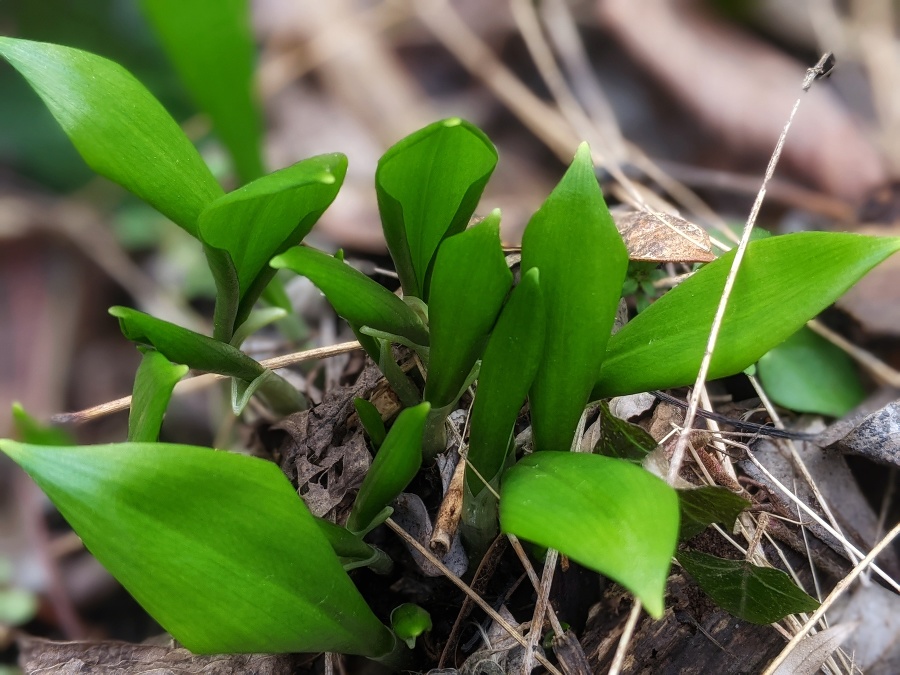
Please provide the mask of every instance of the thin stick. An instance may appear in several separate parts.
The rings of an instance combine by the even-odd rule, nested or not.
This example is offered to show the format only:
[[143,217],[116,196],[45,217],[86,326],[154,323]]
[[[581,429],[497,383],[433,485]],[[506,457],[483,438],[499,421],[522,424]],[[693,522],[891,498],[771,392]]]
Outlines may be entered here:
[[[827,501],[809,471],[799,453],[796,446],[792,440],[786,439],[786,445],[791,457],[794,467],[799,471],[828,520],[836,531],[840,531],[840,526],[832,512]],[[751,384],[757,393],[767,412],[777,427],[784,428],[781,420],[764,390],[754,376],[748,376]],[[855,557],[845,544],[845,549],[851,562],[855,563],[861,555]]]
[[541,636],[544,616],[553,614],[549,604],[549,596],[559,555],[555,549],[551,548],[547,550],[537,601],[535,605],[531,627],[528,636],[529,645],[524,656],[522,670],[523,675],[530,675],[533,668],[533,661],[538,641]]
[[[520,561],[533,587],[537,593],[541,593],[541,581],[538,577],[519,540],[514,534],[506,534],[507,538]],[[558,618],[552,608],[548,606],[546,615],[556,636],[559,637],[563,636],[565,632]],[[548,549],[548,558],[549,552],[553,549]]]
[[[858,549],[842,534],[834,528],[794,494],[773,475],[766,468],[753,454],[749,453],[747,457],[762,473],[802,510],[839,541],[858,558],[863,558],[863,553]],[[900,593],[900,584],[876,565],[870,567],[897,592]]]
[[[706,380],[714,351],[729,299],[757,217],[766,193],[767,186],[773,175],[785,143],[787,134],[801,102],[802,94],[796,101],[774,150],[766,170],[763,182],[752,208],[734,257],[731,268],[725,283],[697,378],[692,391],[684,425],[687,430],[692,427],[696,416],[700,397],[700,391]],[[668,479],[669,485],[674,485],[683,461],[688,439],[687,433],[681,433],[676,443],[669,469]],[[815,79],[823,75],[828,64],[830,55],[826,55],[812,68],[808,69],[803,84],[803,93],[809,89]]]
[[633,634],[634,630],[642,608],[641,602],[635,598],[634,604],[630,612],[619,641],[615,655],[609,670],[609,675],[619,675],[625,659]]
[[501,62],[480,37],[469,28],[447,0],[415,0],[414,7],[420,20],[469,73],[481,81],[562,161],[566,163],[570,161],[579,140],[557,108],[547,104],[530,90]]
[[894,388],[900,388],[900,372],[879,359],[869,352],[851,343],[842,336],[815,319],[806,323],[808,327],[841,349],[857,362],[871,375],[882,383]]
[[[451,571],[426,548],[410,535],[392,519],[388,518],[385,523],[406,542],[413,547],[444,574],[451,582],[459,588],[513,638],[524,648],[528,649],[528,643],[522,635],[486,602],[456,575]],[[547,670],[555,675],[562,675],[562,673],[542,655],[538,653],[534,656]]]
[[815,625],[836,600],[877,556],[900,532],[900,522],[853,568],[850,573],[840,580],[828,596],[794,636],[777,657],[768,666],[762,675],[774,675],[778,668],[787,658],[805,636]]
[[[361,349],[359,342],[352,341],[330,346],[297,352],[260,361],[263,367],[275,370],[307,361],[326,358]],[[61,413],[50,417],[53,424],[80,424],[117,412],[128,409],[131,404],[131,395],[101,404],[77,412]],[[200,390],[229,377],[223,375],[206,373],[183,380],[176,385],[173,394],[180,395]]]

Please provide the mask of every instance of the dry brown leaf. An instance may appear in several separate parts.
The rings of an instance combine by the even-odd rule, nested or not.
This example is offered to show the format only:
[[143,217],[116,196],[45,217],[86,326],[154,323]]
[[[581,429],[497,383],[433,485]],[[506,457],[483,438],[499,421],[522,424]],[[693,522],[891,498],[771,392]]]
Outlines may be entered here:
[[707,232],[695,224],[674,215],[657,212],[636,211],[622,214],[612,213],[618,229],[625,243],[631,260],[653,262],[709,262],[715,259]]

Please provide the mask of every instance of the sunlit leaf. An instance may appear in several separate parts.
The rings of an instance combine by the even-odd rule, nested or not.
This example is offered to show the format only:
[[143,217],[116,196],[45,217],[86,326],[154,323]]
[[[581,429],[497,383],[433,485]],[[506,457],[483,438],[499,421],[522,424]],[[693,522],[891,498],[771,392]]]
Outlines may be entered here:
[[723,524],[730,532],[733,527],[737,518],[743,510],[750,506],[749,502],[725,488],[718,486],[702,486],[702,487],[678,490],[681,515],[681,524],[680,539],[685,540],[690,538],[701,532],[709,525],[713,523]]
[[[708,377],[713,379],[739,373],[786,339],[841,295],[868,271],[900,248],[900,238],[879,238],[843,233],[803,232],[750,242],[732,292]],[[628,323],[610,339],[607,355],[592,395],[594,399],[694,384],[708,339],[713,319],[733,256],[733,251],[702,268]]]
[[652,616],[659,618],[664,611],[664,588],[677,540],[679,521],[678,500],[675,491],[658,478],[639,467],[624,461],[591,454],[551,452],[538,452],[524,458],[503,475],[500,509],[501,528],[522,538],[557,550],[583,565],[615,580],[637,596]]
[[775,403],[786,408],[800,412],[815,413],[837,417],[842,416],[864,400],[865,392],[852,360],[845,352],[808,328],[804,327],[784,342],[762,356],[757,364],[759,375],[767,395]]
[[545,304],[547,330],[543,358],[529,396],[535,446],[537,450],[569,451],[578,421],[598,377],[617,308],[628,261],[626,249],[606,206],[595,176],[589,148],[583,143],[563,178],[526,227],[522,243],[522,271],[539,268]]
[[800,590],[787,574],[778,569],[756,566],[744,560],[729,560],[694,551],[690,552],[680,552],[675,556],[684,569],[715,602],[718,606],[741,619],[758,624],[771,624],[787,616],[801,612],[812,612],[820,606],[816,600]]
[[378,656],[390,651],[394,638],[368,608],[290,483],[274,464],[255,458],[197,447],[148,443],[135,443],[74,447],[43,447],[0,440],[0,448],[30,474],[73,527],[87,547],[161,625],[190,650],[201,653],[333,651]]
[[191,143],[158,101],[129,73],[119,65],[101,57],[73,48],[0,36],[0,55],[21,73],[44,102],[89,166],[96,172],[121,185],[151,205],[196,237],[198,215],[207,204],[222,195],[222,190]]
[[325,295],[337,313],[354,326],[368,326],[384,332],[402,336],[418,344],[428,344],[428,333],[421,320],[412,309],[392,293],[349,265],[329,255],[308,247],[295,247],[272,259],[271,265],[277,269],[287,268],[310,279]]
[[441,240],[465,229],[497,161],[497,152],[490,140],[475,126],[458,118],[451,118],[430,125],[408,136],[390,148],[380,159],[376,173],[376,189],[385,237],[406,295],[427,299],[431,265]]
[[263,125],[253,86],[253,74],[256,59],[247,0],[217,0],[213,2],[172,0],[142,0],[142,7],[179,75],[199,107],[211,117],[216,131],[230,152],[243,182],[254,180],[263,174],[261,151]]
[[380,448],[361,486],[347,523],[347,529],[353,532],[360,532],[367,529],[378,514],[403,491],[421,467],[422,459],[422,439],[425,420],[430,407],[427,402],[401,412]]
[[489,335],[511,286],[513,279],[502,252],[499,231],[499,212],[494,212],[479,224],[446,240],[438,251],[434,266],[429,306],[430,355],[424,397],[436,408],[447,406],[455,401],[486,344]]
[[[208,245],[227,253],[227,257],[209,256],[210,264],[217,282],[217,323],[233,323],[224,334],[229,340],[233,330],[245,320],[261,292],[276,273],[268,264],[272,257],[299,243],[307,234],[338,193],[347,169],[347,158],[339,153],[310,158],[270,174],[224,196],[212,203],[200,214],[198,224],[201,238]],[[233,291],[236,274],[237,294]]]
[[155,442],[158,438],[164,415],[176,383],[190,370],[187,365],[174,364],[156,350],[143,348],[141,363],[137,370],[129,415],[128,438],[129,442]]

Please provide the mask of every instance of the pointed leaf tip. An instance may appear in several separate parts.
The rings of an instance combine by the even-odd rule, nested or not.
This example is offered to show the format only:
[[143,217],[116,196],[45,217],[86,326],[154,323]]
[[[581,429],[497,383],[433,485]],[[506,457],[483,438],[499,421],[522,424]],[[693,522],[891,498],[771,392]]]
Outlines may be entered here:
[[377,656],[389,651],[394,641],[390,633],[372,613],[345,572],[316,523],[278,467],[261,459],[198,447],[152,443],[124,443],[94,446],[50,447],[0,440],[0,449],[18,463],[47,494],[93,554],[164,628],[195,653],[282,652],[331,651]]

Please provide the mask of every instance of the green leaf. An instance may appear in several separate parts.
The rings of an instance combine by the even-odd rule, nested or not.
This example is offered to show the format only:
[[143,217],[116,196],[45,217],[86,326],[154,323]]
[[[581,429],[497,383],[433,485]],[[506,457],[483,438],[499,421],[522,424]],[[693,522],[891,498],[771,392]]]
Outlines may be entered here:
[[74,439],[64,429],[44,424],[27,413],[20,403],[14,402],[12,406],[12,420],[19,439],[27,443],[57,446],[74,444]]
[[817,601],[798,588],[787,574],[778,569],[756,566],[744,560],[728,560],[698,552],[679,552],[675,557],[685,570],[720,607],[738,618],[760,625],[774,623],[791,614],[815,611],[819,605]]
[[593,450],[605,456],[618,458],[640,463],[646,455],[653,451],[658,445],[655,439],[641,427],[619,418],[612,414],[606,402],[600,402],[601,434],[600,439]]
[[175,385],[189,370],[188,366],[172,364],[164,355],[154,349],[141,348],[142,359],[136,373],[128,426],[128,442],[152,442],[157,441],[164,416]]
[[281,320],[289,316],[288,312],[278,305],[277,307],[264,307],[252,312],[236,331],[229,342],[234,347],[239,348],[247,338],[263,328],[273,323]]
[[713,523],[718,523],[726,526],[729,531],[733,528],[736,520],[742,511],[750,506],[749,502],[726,488],[718,486],[705,486],[696,488],[678,490],[681,518],[681,528],[679,539],[687,540],[705,530],[707,526]]
[[351,266],[320,251],[307,247],[295,247],[272,259],[271,264],[275,269],[287,268],[310,279],[323,293],[339,315],[356,327],[368,326],[380,331],[402,336],[417,344],[428,345],[428,332],[415,312],[395,295]]
[[443,239],[464,230],[477,205],[483,190],[497,162],[497,152],[490,140],[475,126],[458,118],[450,118],[430,125],[408,136],[390,148],[379,161],[375,179],[377,196],[385,237],[406,295],[428,300],[430,269],[437,249]]
[[0,448],[30,474],[81,537],[87,547],[160,624],[191,651],[201,653],[333,651],[378,656],[392,649],[393,637],[369,610],[292,486],[274,464],[250,457],[196,447],[148,443],[133,443],[59,448],[0,441]]
[[513,291],[492,332],[483,356],[475,399],[471,410],[468,461],[466,480],[473,496],[477,496],[485,486],[472,470],[476,469],[486,481],[491,481],[502,468],[508,449],[513,428],[537,369],[543,347],[545,329],[543,300],[537,268],[528,271]]
[[121,331],[126,338],[136,343],[152,347],[173,363],[184,364],[194,369],[236,377],[249,382],[260,376],[265,370],[263,366],[233,346],[130,308],[115,306],[109,309],[109,313],[119,319]]
[[377,451],[383,443],[386,437],[387,433],[382,417],[376,406],[366,399],[358,397],[354,399],[353,403],[361,422],[372,443],[373,449]]
[[296,389],[273,371],[269,370],[231,345],[132,309],[118,306],[109,309],[110,314],[119,318],[121,331],[125,337],[141,345],[153,347],[170,361],[188,366],[193,369],[225,375],[235,378],[232,383],[232,406],[235,414],[239,414],[253,393],[258,392],[272,409],[279,414],[287,414],[305,408],[305,401]]
[[344,569],[348,571],[366,565],[378,574],[388,574],[393,566],[392,560],[382,551],[364,542],[361,536],[351,533],[345,528],[320,518],[316,517],[315,522],[341,561]]
[[217,338],[220,330],[229,340],[232,333],[246,318],[258,298],[276,272],[267,264],[272,257],[299,243],[307,234],[338,193],[346,172],[347,162],[345,155],[332,154],[313,157],[263,177],[210,203],[199,216],[198,225],[201,238],[207,245],[223,251],[228,255],[210,255],[210,264],[217,282],[217,325]]
[[421,466],[422,458],[422,439],[425,420],[431,406],[426,402],[401,412],[388,434],[365,477],[347,522],[347,529],[353,533],[367,531],[381,511],[396,498],[415,476]]
[[853,362],[845,352],[808,328],[803,327],[784,342],[762,356],[758,363],[759,376],[767,395],[776,404],[795,411],[841,417],[864,400],[865,393]]
[[583,565],[615,580],[637,596],[653,617],[660,618],[664,609],[664,590],[670,563],[677,541],[679,512],[676,492],[660,479],[639,467],[627,462],[590,454],[550,452],[537,452],[523,459],[503,476],[500,508],[501,530],[546,547],[552,547]]
[[231,154],[243,183],[253,180],[264,174],[261,157],[263,129],[261,114],[256,99],[253,80],[255,51],[250,23],[250,13],[247,0],[217,0],[213,2],[183,2],[179,0],[143,0],[142,7],[176,70],[200,108],[211,116],[214,127]]
[[391,613],[391,626],[398,637],[406,642],[407,646],[412,650],[415,646],[416,638],[422,634],[432,629],[432,621],[429,613],[417,604],[405,603],[394,609]]
[[67,47],[0,36],[0,55],[22,74],[44,102],[89,166],[97,173],[119,184],[148,203],[196,237],[198,215],[207,204],[222,195],[222,190],[193,146],[175,122],[155,98],[129,73],[120,66],[99,56]]
[[[739,373],[792,334],[841,295],[867,272],[900,248],[900,238],[879,238],[843,233],[805,232],[764,239],[750,243],[732,291],[708,377],[714,379]],[[711,326],[734,251],[702,268],[628,323],[611,338],[599,380],[592,394],[594,399],[694,384],[708,339]]]
[[628,263],[627,251],[603,199],[595,174],[588,145],[582,144],[566,174],[526,227],[522,243],[522,271],[539,268],[547,316],[547,329],[543,359],[531,389],[530,400],[535,449],[569,451],[577,424],[601,369]]
[[442,244],[435,260],[429,308],[430,353],[424,397],[436,408],[442,408],[456,401],[473,367],[481,354],[511,286],[513,279],[502,252],[499,231],[499,211],[495,211],[479,224],[448,239]]

